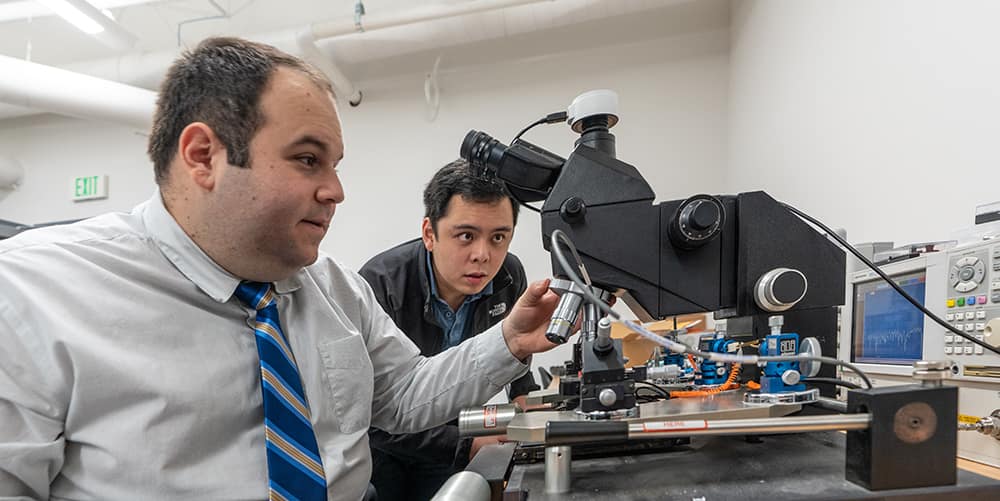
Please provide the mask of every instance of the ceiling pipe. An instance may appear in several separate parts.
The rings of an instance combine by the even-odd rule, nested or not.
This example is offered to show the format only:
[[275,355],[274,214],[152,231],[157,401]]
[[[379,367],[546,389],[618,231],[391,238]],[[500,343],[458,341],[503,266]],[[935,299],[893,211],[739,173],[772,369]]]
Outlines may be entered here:
[[362,93],[332,60],[319,49],[313,36],[311,30],[305,29],[296,35],[296,42],[299,55],[314,65],[330,79],[337,96],[345,98],[351,106],[358,106],[362,99]]
[[0,55],[0,74],[7,75],[0,79],[0,101],[41,111],[126,125],[148,133],[155,107],[156,92],[62,69],[29,62]]
[[330,21],[314,23],[296,32],[294,36],[301,56],[321,69],[331,80],[338,95],[345,97],[351,106],[356,106],[361,103],[362,93],[336,65],[331,58],[322,53],[315,43],[320,40],[386,28],[416,24],[422,22],[449,18],[553,0],[478,0],[463,3],[420,7],[401,12],[376,15],[366,14],[363,9],[357,10],[353,17],[346,17]]
[[[335,20],[315,23],[298,30],[283,31],[252,37],[301,56],[318,67],[331,79],[338,97],[345,99],[355,107],[362,100],[361,92],[325,53],[316,45],[317,41],[351,34],[507,8],[526,4],[556,1],[552,0],[475,0],[462,3],[420,7],[401,12],[378,15],[350,16]],[[83,118],[92,118],[136,125],[135,117],[122,112],[118,97],[103,90],[101,95],[87,95],[68,85],[35,85],[35,81],[26,78],[15,81],[0,80],[0,102],[11,106],[0,105],[0,120],[42,112],[49,112]],[[152,95],[149,103],[155,103],[155,92],[126,85],[131,84],[156,87],[171,63],[178,55],[178,48],[142,54],[128,54],[112,58],[69,64],[62,75],[72,75],[102,82],[109,86],[119,85],[130,90],[124,92],[144,91]],[[0,74],[19,74],[6,71],[7,60],[27,64],[20,60],[4,57],[0,62]],[[40,91],[51,87],[60,90],[60,96],[46,97]],[[85,102],[78,106],[66,97],[70,94]],[[151,120],[152,110],[144,120],[146,130]],[[101,111],[96,105],[117,109]],[[65,109],[59,108],[58,103],[64,103]]]

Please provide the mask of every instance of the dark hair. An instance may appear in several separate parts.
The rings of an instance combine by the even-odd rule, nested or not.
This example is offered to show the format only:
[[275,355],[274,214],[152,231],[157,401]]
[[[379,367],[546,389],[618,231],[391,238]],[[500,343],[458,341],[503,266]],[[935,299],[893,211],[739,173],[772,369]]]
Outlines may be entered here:
[[193,50],[185,53],[170,67],[161,86],[148,145],[148,153],[153,163],[156,182],[162,186],[166,182],[169,166],[175,156],[180,135],[184,128],[194,122],[203,122],[209,126],[227,149],[227,159],[230,164],[241,167],[249,166],[249,145],[256,132],[263,124],[265,118],[259,107],[259,102],[271,75],[277,67],[282,66],[301,71],[321,88],[333,94],[332,86],[329,80],[309,63],[270,46],[236,38],[218,37],[205,39]]
[[471,173],[469,163],[464,160],[456,160],[446,165],[436,172],[424,190],[423,198],[425,207],[425,217],[429,218],[433,231],[437,234],[437,222],[446,215],[448,204],[454,195],[460,195],[464,200],[480,203],[494,203],[504,199],[509,200],[512,206],[513,222],[516,226],[519,207],[501,181],[494,179],[484,179]]

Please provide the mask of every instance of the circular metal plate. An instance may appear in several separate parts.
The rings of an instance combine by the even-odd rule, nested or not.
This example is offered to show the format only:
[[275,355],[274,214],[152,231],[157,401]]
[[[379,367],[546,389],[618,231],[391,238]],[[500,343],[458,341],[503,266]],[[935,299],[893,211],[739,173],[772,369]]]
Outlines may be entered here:
[[636,417],[638,416],[638,406],[628,409],[622,409],[610,411],[592,411],[587,413],[577,410],[575,412],[587,420],[615,420]]
[[931,438],[935,433],[937,425],[937,416],[932,407],[925,402],[912,402],[898,409],[894,416],[893,431],[898,438],[904,442],[912,444],[918,444]]
[[799,392],[773,393],[761,393],[749,392],[744,395],[744,403],[752,405],[793,404],[798,403],[808,403],[817,401],[819,396],[819,390],[814,388]]

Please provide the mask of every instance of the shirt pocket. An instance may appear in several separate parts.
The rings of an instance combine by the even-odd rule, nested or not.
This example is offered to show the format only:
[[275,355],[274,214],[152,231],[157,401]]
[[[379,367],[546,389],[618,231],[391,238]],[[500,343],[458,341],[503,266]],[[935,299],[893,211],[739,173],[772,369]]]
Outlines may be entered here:
[[328,396],[327,403],[329,409],[339,422],[340,432],[347,434],[367,429],[370,423],[374,381],[373,370],[366,346],[361,336],[353,335],[345,338],[318,342],[318,350],[322,361],[324,385]]

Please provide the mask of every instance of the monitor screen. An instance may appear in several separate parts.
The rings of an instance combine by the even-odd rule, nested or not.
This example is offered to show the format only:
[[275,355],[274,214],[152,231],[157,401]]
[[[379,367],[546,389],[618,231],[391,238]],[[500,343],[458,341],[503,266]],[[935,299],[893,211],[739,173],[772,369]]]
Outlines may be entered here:
[[[854,284],[854,295],[852,337],[852,361],[858,363],[909,365],[922,358],[924,315],[882,279]],[[926,269],[914,272],[901,274],[892,277],[907,293],[924,305]]]

